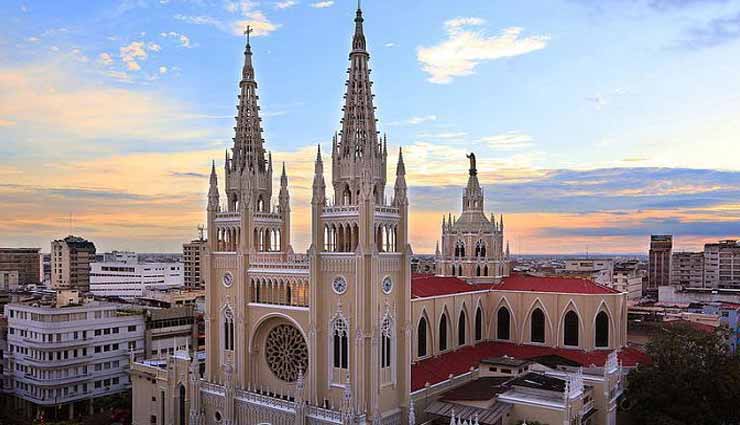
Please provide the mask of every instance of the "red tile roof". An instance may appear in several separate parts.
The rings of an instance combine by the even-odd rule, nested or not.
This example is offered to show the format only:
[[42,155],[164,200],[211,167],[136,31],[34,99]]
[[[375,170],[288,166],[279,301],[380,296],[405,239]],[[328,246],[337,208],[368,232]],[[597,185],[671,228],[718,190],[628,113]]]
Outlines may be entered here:
[[421,298],[478,291],[491,289],[492,284],[469,284],[463,280],[456,277],[445,277],[426,274],[414,274],[412,277],[412,298]]
[[582,278],[550,277],[537,276],[521,273],[514,273],[509,277],[504,278],[500,284],[494,286],[494,290],[528,291],[535,292],[546,292],[580,294],[615,294],[620,292],[608,287],[600,285],[589,279]]
[[[423,388],[427,382],[432,385],[447,380],[450,374],[457,376],[469,371],[471,367],[477,368],[482,359],[507,355],[519,359],[527,359],[549,355],[557,355],[576,362],[584,366],[596,365],[603,366],[610,351],[601,350],[588,352],[577,350],[496,342],[484,342],[472,347],[468,346],[458,350],[420,361],[412,366],[412,392]],[[649,363],[650,361],[646,354],[634,348],[628,347],[619,351],[619,357],[625,367],[633,367],[639,363]]]
[[598,284],[589,279],[557,277],[547,277],[537,276],[521,273],[514,273],[509,277],[504,278],[500,284],[469,284],[460,278],[448,276],[438,276],[426,274],[412,274],[412,298],[422,298],[486,290],[499,290],[543,292],[598,295],[599,294],[615,294],[620,292]]

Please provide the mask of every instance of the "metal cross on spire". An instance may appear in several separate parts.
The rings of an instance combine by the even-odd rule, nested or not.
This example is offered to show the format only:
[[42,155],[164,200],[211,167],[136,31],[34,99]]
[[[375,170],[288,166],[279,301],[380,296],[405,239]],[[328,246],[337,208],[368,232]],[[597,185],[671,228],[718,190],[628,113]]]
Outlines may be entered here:
[[247,39],[247,45],[251,44],[250,43],[250,35],[253,31],[252,27],[248,25],[247,26],[243,34],[246,35]]

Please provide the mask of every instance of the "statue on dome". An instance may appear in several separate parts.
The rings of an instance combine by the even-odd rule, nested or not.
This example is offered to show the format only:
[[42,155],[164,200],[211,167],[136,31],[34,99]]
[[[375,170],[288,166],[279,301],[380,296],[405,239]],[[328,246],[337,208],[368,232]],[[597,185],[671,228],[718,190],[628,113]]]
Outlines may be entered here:
[[471,176],[476,175],[477,175],[476,160],[475,154],[472,151],[470,154],[465,156],[470,160],[470,167],[469,172]]

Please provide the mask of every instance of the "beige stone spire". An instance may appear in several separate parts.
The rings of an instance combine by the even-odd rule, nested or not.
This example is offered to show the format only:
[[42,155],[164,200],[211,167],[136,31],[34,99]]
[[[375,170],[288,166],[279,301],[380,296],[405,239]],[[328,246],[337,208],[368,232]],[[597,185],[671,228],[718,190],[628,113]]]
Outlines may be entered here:
[[265,158],[264,141],[262,137],[261,119],[259,115],[259,108],[254,68],[252,62],[252,52],[249,37],[252,28],[248,27],[246,31],[247,37],[247,42],[244,54],[245,58],[242,73],[242,78],[239,84],[240,88],[238,111],[236,122],[233,152],[232,170],[239,171],[245,168],[253,169],[257,172],[264,172],[267,166]]
[[355,20],[355,29],[352,41],[352,49],[349,55],[350,62],[341,124],[340,139],[333,144],[333,183],[338,204],[356,204],[362,180],[369,178],[372,181],[364,183],[372,186],[376,202],[382,201],[386,180],[386,152],[378,135],[370,76],[369,59],[363,27],[362,12],[358,5]]

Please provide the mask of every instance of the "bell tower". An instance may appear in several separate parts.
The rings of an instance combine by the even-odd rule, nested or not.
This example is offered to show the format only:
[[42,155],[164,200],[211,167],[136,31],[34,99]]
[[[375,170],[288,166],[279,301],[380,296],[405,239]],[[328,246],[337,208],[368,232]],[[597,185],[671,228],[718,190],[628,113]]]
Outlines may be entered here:
[[311,325],[309,337],[313,355],[308,370],[311,395],[333,406],[340,406],[346,417],[361,417],[374,424],[385,422],[405,423],[410,390],[411,336],[410,287],[411,283],[410,262],[411,249],[408,243],[408,202],[403,157],[399,150],[395,187],[390,197],[386,197],[387,150],[386,139],[378,137],[370,76],[369,59],[364,32],[362,10],[357,7],[340,132],[333,137],[331,154],[333,203],[327,197],[323,173],[323,158],[317,153],[313,183],[312,216],[312,243],[309,253],[311,272]]

